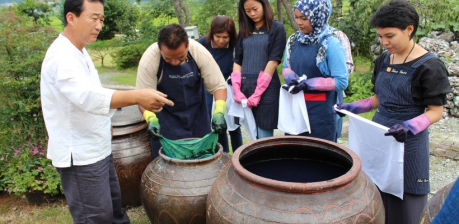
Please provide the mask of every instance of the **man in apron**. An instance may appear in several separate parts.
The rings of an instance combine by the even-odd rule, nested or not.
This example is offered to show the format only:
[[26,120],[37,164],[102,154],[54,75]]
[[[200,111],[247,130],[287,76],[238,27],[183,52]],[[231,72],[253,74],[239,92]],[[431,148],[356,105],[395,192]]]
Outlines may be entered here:
[[[149,125],[148,131],[151,137],[150,141],[154,159],[157,155],[161,146],[157,138],[163,137],[173,140],[188,138],[200,138],[211,132],[211,125],[217,133],[225,133],[226,125],[223,116],[226,109],[226,83],[217,64],[207,49],[197,42],[188,38],[186,31],[179,24],[171,24],[161,29],[158,34],[158,42],[151,45],[143,55],[139,63],[137,76],[136,89],[150,88],[159,90],[166,94],[170,100],[174,102],[174,106],[164,106],[162,112],[154,113],[139,107]],[[212,126],[207,110],[204,90],[215,96],[215,109],[213,113]]]

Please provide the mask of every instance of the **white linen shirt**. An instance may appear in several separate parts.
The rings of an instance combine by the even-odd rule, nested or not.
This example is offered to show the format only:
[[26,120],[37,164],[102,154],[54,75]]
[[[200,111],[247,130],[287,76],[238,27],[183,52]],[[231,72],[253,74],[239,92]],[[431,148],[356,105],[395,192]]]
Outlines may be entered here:
[[95,163],[105,158],[111,154],[111,121],[110,117],[115,112],[109,108],[114,90],[106,89],[102,87],[97,71],[85,47],[82,52],[78,49],[61,33],[58,38],[53,42],[47,52],[42,65],[40,86],[43,115],[49,138],[48,145],[47,158],[52,160],[53,166],[62,168],[71,166],[73,157],[73,165],[86,165]]

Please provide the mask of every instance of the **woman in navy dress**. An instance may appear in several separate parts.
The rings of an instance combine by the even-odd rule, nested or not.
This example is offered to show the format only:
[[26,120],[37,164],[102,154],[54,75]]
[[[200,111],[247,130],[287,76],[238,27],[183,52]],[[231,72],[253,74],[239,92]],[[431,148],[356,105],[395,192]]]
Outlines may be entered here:
[[384,135],[393,136],[398,142],[404,142],[404,190],[403,199],[384,192],[380,191],[384,203],[386,218],[386,224],[417,224],[423,209],[427,203],[427,196],[430,191],[429,176],[429,138],[428,127],[442,118],[443,106],[446,102],[446,95],[451,90],[448,78],[448,73],[442,61],[419,45],[413,39],[419,24],[419,17],[414,7],[406,1],[396,0],[387,3],[381,6],[371,19],[371,25],[375,28],[381,44],[388,50],[378,57],[375,63],[372,80],[375,95],[369,98],[351,103],[338,104],[338,109],[345,109],[354,113],[362,113],[378,108],[372,120],[391,129]]
[[257,128],[257,138],[272,137],[274,131],[277,127],[278,115],[280,82],[276,68],[282,59],[283,49],[286,42],[286,36],[283,24],[275,20],[273,11],[268,0],[240,0],[238,8],[239,30],[232,74],[231,79],[234,95],[235,102],[245,105],[252,109]]
[[[215,16],[212,20],[210,29],[207,35],[200,38],[199,41],[203,46],[207,48],[219,66],[226,81],[232,72],[233,65],[233,61],[235,50],[237,34],[234,22],[230,17],[224,16]],[[231,145],[234,152],[238,147],[242,145],[242,135],[239,127],[233,131],[229,131],[231,139]],[[219,138],[218,142],[223,146],[225,152],[229,152],[228,138],[226,133],[219,134]],[[213,95],[205,91],[207,107],[210,118],[211,114],[213,99]]]

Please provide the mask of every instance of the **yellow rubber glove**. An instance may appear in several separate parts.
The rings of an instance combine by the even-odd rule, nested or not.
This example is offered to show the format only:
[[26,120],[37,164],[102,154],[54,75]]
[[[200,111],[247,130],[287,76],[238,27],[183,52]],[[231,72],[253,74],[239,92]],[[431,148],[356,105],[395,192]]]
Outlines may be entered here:
[[157,118],[155,113],[151,112],[152,111],[145,110],[143,114],[144,117],[146,122],[149,124],[148,127],[147,132],[151,138],[158,140],[158,139],[163,138],[161,134],[160,133],[160,126],[158,118]]
[[222,134],[226,132],[227,128],[227,125],[224,116],[226,109],[226,101],[221,100],[217,100],[215,103],[215,108],[213,113],[212,124],[212,129],[214,129],[214,132],[218,134]]

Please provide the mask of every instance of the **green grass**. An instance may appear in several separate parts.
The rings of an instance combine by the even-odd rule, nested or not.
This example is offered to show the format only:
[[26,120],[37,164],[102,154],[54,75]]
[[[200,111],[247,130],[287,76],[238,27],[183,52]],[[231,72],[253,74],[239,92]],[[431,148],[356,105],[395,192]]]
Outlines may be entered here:
[[135,69],[127,69],[122,71],[121,70],[122,74],[109,78],[109,80],[114,82],[119,85],[126,85],[135,86],[136,84],[136,78],[137,70]]
[[51,24],[50,24],[56,31],[61,32],[62,32],[64,28],[63,23],[57,16],[52,16],[50,17],[51,21]]

